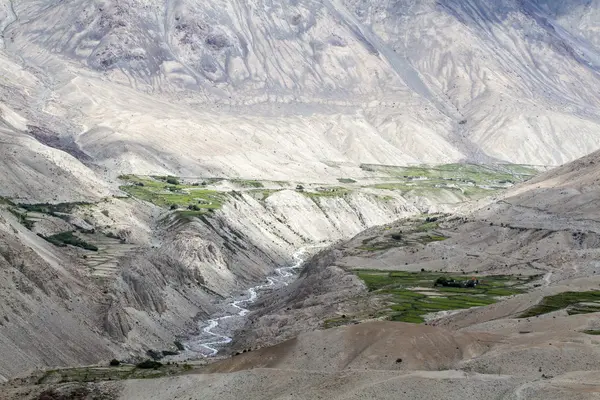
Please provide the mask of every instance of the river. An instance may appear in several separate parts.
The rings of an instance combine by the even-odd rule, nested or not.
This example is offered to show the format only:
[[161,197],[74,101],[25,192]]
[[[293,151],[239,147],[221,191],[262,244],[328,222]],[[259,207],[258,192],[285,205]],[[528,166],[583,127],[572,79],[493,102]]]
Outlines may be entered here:
[[265,290],[285,286],[292,282],[297,274],[298,270],[303,264],[309,254],[309,249],[323,247],[326,245],[304,246],[293,254],[293,265],[286,267],[275,268],[275,274],[266,278],[266,283],[257,285],[246,290],[247,294],[243,298],[234,300],[225,306],[225,315],[205,321],[198,322],[202,333],[183,342],[185,349],[179,357],[184,356],[188,358],[213,357],[217,355],[218,351],[233,340],[231,336],[235,330],[243,324],[244,318],[249,312],[248,307],[256,301],[259,296],[260,292]]

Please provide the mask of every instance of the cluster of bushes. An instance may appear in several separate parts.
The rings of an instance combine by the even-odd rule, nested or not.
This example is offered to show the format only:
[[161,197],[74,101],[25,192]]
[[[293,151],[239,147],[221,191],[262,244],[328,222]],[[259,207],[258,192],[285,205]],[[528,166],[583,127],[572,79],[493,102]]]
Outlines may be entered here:
[[31,231],[34,226],[35,222],[34,221],[27,218],[27,213],[23,213],[23,214],[19,212],[15,209],[11,207],[11,208],[8,209],[14,216],[18,218],[20,224],[21,224]]
[[180,183],[179,179],[177,177],[173,176],[153,176],[154,179],[161,180],[169,184],[174,185],[179,185]]
[[402,236],[401,233],[395,233],[391,235],[392,239],[397,240],[397,241],[402,240]]
[[70,213],[78,206],[86,206],[91,205],[91,203],[83,202],[74,202],[70,203],[64,203],[52,204],[48,203],[28,204],[19,204],[19,207],[31,212],[36,212],[48,214],[53,215],[56,213]]
[[136,364],[137,369],[138,368],[143,369],[157,369],[163,366],[164,365],[160,362],[148,359]]
[[65,247],[68,245],[70,245],[92,251],[98,251],[98,248],[96,246],[86,242],[73,234],[72,232],[66,231],[50,236],[44,236],[38,232],[38,235],[54,245],[60,247]]

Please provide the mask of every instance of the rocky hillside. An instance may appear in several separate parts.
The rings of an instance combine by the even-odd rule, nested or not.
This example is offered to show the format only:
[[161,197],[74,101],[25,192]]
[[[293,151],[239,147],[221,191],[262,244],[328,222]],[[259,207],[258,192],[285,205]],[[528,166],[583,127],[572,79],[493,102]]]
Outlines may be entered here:
[[[596,153],[544,174],[503,193],[497,201],[464,214],[431,217],[429,222],[423,218],[412,218],[363,231],[352,239],[324,251],[313,258],[295,283],[262,298],[244,328],[238,332],[233,352],[274,344],[304,332],[376,319],[423,322],[456,330],[501,332],[508,326],[528,326],[529,320],[515,320],[540,302],[559,301],[552,297],[568,291],[581,292],[597,289],[599,269],[596,261],[600,247],[600,229],[595,202],[599,189],[596,166],[600,153]],[[449,295],[432,288],[437,278],[445,276],[462,280],[475,276],[490,283],[471,296],[468,289],[454,300],[438,301],[436,297]],[[549,310],[557,311],[568,309],[568,315],[580,314],[577,300]],[[596,329],[591,315],[582,329],[579,320],[573,320],[573,330]],[[486,305],[447,316],[449,310],[467,308]],[[590,300],[589,307],[585,313],[598,311],[597,304]],[[538,328],[540,336],[547,326],[540,320]],[[487,289],[495,295],[486,296]],[[504,299],[496,296],[511,296]],[[404,308],[407,303],[413,308]]]
[[[6,240],[1,247],[6,265],[5,288],[1,295],[5,306],[0,334],[7,356],[0,365],[0,374],[7,378],[31,368],[105,362],[111,358],[132,359],[145,356],[147,351],[177,351],[173,342],[184,340],[204,326],[196,323],[222,311],[228,299],[272,274],[275,268],[292,264],[292,253],[304,246],[325,246],[338,240],[348,238],[367,228],[387,223],[404,216],[450,209],[469,195],[451,180],[448,188],[434,188],[433,182],[400,190],[387,183],[381,188],[353,183],[340,186],[307,185],[306,189],[290,183],[279,183],[286,188],[268,189],[259,182],[216,181],[203,186],[196,182],[171,184],[157,178],[124,177],[121,196],[103,198],[96,202],[47,203],[18,203],[19,198],[0,200]],[[63,351],[53,338],[62,340],[74,334],[79,338],[72,343],[91,343]],[[31,321],[25,317],[23,306],[40,317],[36,330],[29,329]],[[475,194],[489,191],[464,183]],[[505,172],[497,172],[497,179],[505,179]],[[408,183],[395,183],[403,188]],[[44,329],[54,332],[49,337]]]

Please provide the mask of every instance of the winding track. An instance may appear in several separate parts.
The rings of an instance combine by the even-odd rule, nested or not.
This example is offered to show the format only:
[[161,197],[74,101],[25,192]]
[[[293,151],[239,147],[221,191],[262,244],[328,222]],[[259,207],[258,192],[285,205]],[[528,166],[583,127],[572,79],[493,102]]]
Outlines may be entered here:
[[[267,283],[255,286],[248,289],[248,298],[234,301],[230,303],[231,307],[237,310],[237,313],[227,315],[206,321],[206,325],[202,330],[203,333],[211,336],[211,338],[191,343],[192,351],[200,353],[204,356],[211,357],[215,356],[218,352],[219,347],[230,343],[232,338],[224,334],[220,334],[212,331],[220,326],[220,322],[238,316],[243,317],[249,313],[248,309],[241,305],[247,306],[255,302],[258,297],[258,291],[279,285],[287,286],[291,278],[295,275],[294,271],[300,267],[304,263],[308,248],[313,248],[322,247],[322,245],[315,246],[307,246],[301,248],[293,254],[294,264],[289,267],[282,267],[275,270],[275,276],[267,277]],[[208,354],[193,350],[201,348],[208,351]],[[191,350],[188,342],[186,349]]]

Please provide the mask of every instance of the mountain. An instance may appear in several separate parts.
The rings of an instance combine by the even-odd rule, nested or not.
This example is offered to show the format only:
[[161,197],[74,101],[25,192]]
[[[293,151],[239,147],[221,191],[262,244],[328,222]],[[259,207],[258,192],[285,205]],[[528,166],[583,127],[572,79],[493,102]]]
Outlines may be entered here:
[[[595,347],[598,238],[597,214],[600,111],[600,0],[370,0],[224,0],[217,2],[190,0],[0,0],[0,354],[0,380],[10,380],[31,370],[62,367],[21,378],[15,396],[39,396],[41,390],[72,388],[71,382],[99,371],[103,382],[89,387],[113,397],[148,397],[144,384],[167,399],[185,382],[185,396],[204,389],[209,397],[234,382],[239,389],[260,397],[266,380],[273,381],[268,393],[279,397],[284,381],[307,398],[385,395],[405,390],[410,398],[424,386],[431,397],[482,398],[487,392],[519,398],[540,398],[598,385],[590,374],[597,362]],[[152,375],[177,375],[163,380],[106,383],[116,377],[150,377],[130,366],[147,357],[174,361],[198,356],[192,344],[217,354],[218,364],[170,365]],[[463,275],[480,276],[483,285],[469,293]],[[429,339],[436,351],[426,352],[405,337]],[[115,370],[82,365],[106,365],[113,357],[127,364]],[[293,266],[313,253],[294,280]]]
[[[317,254],[309,261],[296,281],[261,297],[243,329],[237,332],[232,355],[211,363],[203,362],[158,368],[153,379],[118,379],[128,367],[82,367],[34,374],[5,386],[9,398],[40,398],[45,395],[66,396],[82,392],[90,395],[127,399],[148,398],[167,399],[203,395],[217,399],[312,398],[411,398],[427,396],[455,399],[506,398],[557,399],[567,398],[588,399],[598,390],[597,367],[600,356],[597,349],[600,274],[597,261],[600,250],[600,227],[595,204],[600,186],[596,164],[600,161],[599,151],[498,194],[495,201],[463,213],[436,217],[431,213],[425,229],[421,219],[408,218],[368,229]],[[389,314],[390,303],[402,312],[404,304],[446,307],[461,301],[470,302],[465,309],[430,313],[422,324],[380,320],[398,314]],[[474,288],[424,286],[426,280],[446,274],[478,275],[482,282]],[[400,229],[403,240],[391,245],[386,237]],[[389,279],[401,279],[405,287],[385,286]],[[83,385],[76,383],[84,373],[95,380]],[[391,295],[403,296],[397,304]],[[444,239],[414,240],[427,237]],[[375,289],[383,283],[383,292]]]
[[438,163],[466,160],[558,165],[596,150],[600,144],[598,136],[599,39],[596,22],[600,6],[597,1],[564,2],[503,0],[362,2],[358,1],[223,2],[218,4],[190,1],[69,1],[3,2],[3,83],[5,105],[45,132],[50,131],[77,154],[114,178],[119,173],[148,173],[193,176],[202,174],[276,179],[333,177],[339,173],[339,165],[377,164]]

